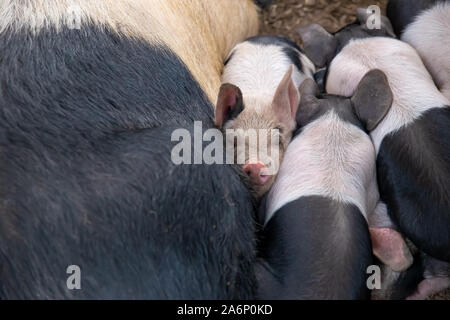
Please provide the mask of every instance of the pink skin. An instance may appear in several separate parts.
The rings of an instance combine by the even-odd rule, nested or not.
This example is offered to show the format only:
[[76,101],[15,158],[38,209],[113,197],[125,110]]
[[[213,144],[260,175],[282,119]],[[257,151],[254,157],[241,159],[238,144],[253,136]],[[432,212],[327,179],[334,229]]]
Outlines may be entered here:
[[387,207],[381,202],[379,202],[376,207],[373,213],[369,215],[368,219],[369,221],[369,229],[372,242],[373,250],[374,255],[385,264],[389,266],[393,270],[399,272],[407,269],[413,264],[413,257],[403,237],[399,232],[395,230],[395,227],[391,219],[388,214]]
[[243,167],[243,171],[251,178],[252,182],[258,185],[263,185],[267,183],[270,180],[271,176],[266,174],[268,171],[267,167],[262,163],[261,162],[258,162],[254,163],[248,163]]
[[449,287],[450,287],[450,278],[438,277],[426,279],[420,282],[416,290],[412,295],[407,298],[407,300],[424,300],[432,295],[441,291]]
[[423,300],[438,292],[450,287],[450,263],[442,261],[437,260],[429,256],[423,255],[422,259],[422,263],[425,267],[424,276],[425,279],[421,282],[419,284],[416,290],[412,295],[407,298],[409,300]]
[[413,264],[413,257],[402,236],[402,235],[395,230],[390,228],[369,228],[372,242],[374,255],[378,257],[382,262],[390,266],[395,271],[399,272],[407,269]]

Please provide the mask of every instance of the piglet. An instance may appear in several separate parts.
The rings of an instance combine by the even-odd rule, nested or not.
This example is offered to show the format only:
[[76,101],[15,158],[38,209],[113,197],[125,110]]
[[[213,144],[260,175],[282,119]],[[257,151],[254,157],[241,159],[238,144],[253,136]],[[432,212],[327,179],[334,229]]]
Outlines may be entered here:
[[[370,26],[370,18],[372,13],[365,8],[359,8],[356,12],[357,21],[342,28],[333,34],[329,33],[322,26],[313,24],[297,29],[302,39],[306,54],[317,66],[322,67],[321,71],[315,74],[315,78],[323,87],[324,92],[330,72],[328,68],[335,57],[350,44],[354,41],[377,37],[393,38],[395,36],[392,25],[387,17],[381,15],[379,28],[374,28]],[[413,258],[403,237],[397,226],[391,219],[388,213],[386,205],[380,201],[375,211],[369,214],[369,224],[374,253],[377,258],[394,270],[399,272],[405,270],[411,266]],[[342,77],[345,78],[352,69],[352,61],[349,60],[342,71]],[[371,97],[368,95],[366,103],[370,104]]]
[[387,5],[386,12],[387,16],[391,22],[394,31],[398,38],[401,38],[401,36],[407,27],[416,20],[417,17],[426,10],[429,9],[437,4],[443,3],[448,0],[413,0],[415,1],[407,0],[389,0]]
[[[364,131],[377,127],[391,106],[392,94],[384,74],[378,70],[372,70],[365,75],[351,99],[332,95],[318,95],[318,87],[314,81],[308,79],[300,86],[301,102],[297,116],[300,131],[288,147],[277,178],[261,209],[264,226],[261,253],[262,262],[258,267],[259,297],[263,299],[367,299],[370,295],[366,283],[368,266],[372,264],[372,250],[367,221],[368,215],[375,211],[379,199],[375,166],[375,150],[369,136]],[[366,103],[370,97],[371,104]]]
[[400,0],[394,1],[390,0],[388,14],[394,25],[401,29],[401,40],[406,42],[413,46],[418,52],[440,91],[450,100],[450,1],[426,0],[410,1]]
[[[298,90],[299,85],[307,78],[312,78],[315,71],[314,65],[293,42],[279,37],[261,36],[251,38],[235,47],[230,54],[226,62],[215,112],[215,124],[225,131],[233,130],[236,139],[245,145],[244,161],[238,163],[250,179],[250,185],[258,198],[268,191],[273,182],[278,171],[280,161],[296,127],[295,118],[300,98]],[[269,144],[276,140],[277,153],[270,153],[271,147],[264,145],[268,151],[265,157],[261,156],[262,137]],[[258,135],[257,143],[250,143],[250,131],[256,131]],[[238,160],[239,147],[234,149]],[[262,132],[264,137],[259,136]]]
[[[344,47],[331,63],[326,84],[327,92],[347,96],[352,96],[367,71],[376,68],[381,69],[386,75],[393,92],[393,104],[383,121],[375,128],[368,128],[377,152],[377,175],[381,198],[387,205],[389,215],[400,231],[425,253],[439,260],[450,262],[450,104],[449,100],[439,91],[416,51],[409,45],[398,40],[380,37],[354,40]],[[376,107],[369,98],[367,105]]]

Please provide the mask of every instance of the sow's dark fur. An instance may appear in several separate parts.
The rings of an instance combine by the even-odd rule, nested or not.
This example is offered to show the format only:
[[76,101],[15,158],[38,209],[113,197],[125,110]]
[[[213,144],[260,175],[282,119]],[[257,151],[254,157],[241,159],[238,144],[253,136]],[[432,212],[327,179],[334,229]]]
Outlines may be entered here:
[[[253,297],[254,232],[251,197],[231,166],[184,165],[175,167],[170,160],[172,130],[180,127],[193,128],[192,120],[203,120],[203,128],[212,127],[212,106],[188,70],[173,52],[163,46],[153,47],[146,43],[91,26],[76,30],[64,29],[57,33],[54,29],[43,30],[37,34],[5,32],[0,35],[0,299],[120,298],[223,299]],[[68,265],[78,265],[81,269],[81,290],[67,290]]]
[[428,254],[441,260],[450,261],[450,141],[444,137],[450,137],[450,107],[431,109],[424,113],[419,119],[396,132],[385,137],[381,145],[377,160],[378,179],[381,199],[389,204],[389,213],[402,232],[417,246]]

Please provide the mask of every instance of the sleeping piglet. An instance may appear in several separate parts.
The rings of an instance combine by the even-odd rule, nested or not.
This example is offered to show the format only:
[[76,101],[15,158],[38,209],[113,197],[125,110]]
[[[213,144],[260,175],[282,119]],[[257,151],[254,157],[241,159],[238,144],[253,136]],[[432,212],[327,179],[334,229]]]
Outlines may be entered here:
[[[304,55],[296,44],[284,38],[268,36],[260,36],[251,38],[235,47],[228,57],[222,79],[223,84],[220,89],[215,112],[215,124],[227,132],[227,140],[231,130],[234,134],[235,144],[242,144],[245,148],[235,147],[235,154],[236,162],[249,177],[250,185],[258,198],[268,191],[274,180],[282,157],[296,127],[295,118],[300,98],[298,90],[299,85],[307,78],[312,78],[315,68],[311,61]],[[276,152],[272,152],[271,144],[275,144]],[[257,138],[252,141],[251,137],[253,132]]]
[[[336,55],[352,41],[359,39],[375,37],[395,37],[392,26],[388,18],[381,16],[379,28],[369,28],[369,21],[371,14],[367,9],[362,8],[358,8],[356,12],[357,21],[342,28],[333,34],[328,33],[323,27],[317,24],[313,24],[297,29],[302,39],[306,54],[318,67],[325,67],[315,74],[315,79],[320,85],[322,91],[326,91],[325,88],[328,72],[327,68]],[[408,268],[412,264],[413,259],[407,245],[397,227],[392,221],[388,214],[386,205],[380,201],[375,211],[369,214],[368,219],[374,255],[393,270],[398,271],[402,271]],[[349,70],[351,66],[351,60],[348,63]]]
[[402,233],[420,249],[430,256],[440,260],[450,262],[450,108],[450,101],[439,91],[416,51],[409,45],[398,40],[380,37],[352,41],[335,57],[330,66],[326,87],[328,92],[350,97],[357,88],[357,84],[368,70],[379,68],[386,74],[393,93],[393,104],[385,118],[377,127],[369,130],[377,152],[377,174],[379,188],[382,200],[387,204],[389,215]]
[[263,202],[260,212],[264,225],[261,253],[262,263],[258,265],[259,298],[266,299],[365,299],[369,297],[366,269],[372,262],[372,250],[367,221],[368,216],[375,211],[379,199],[375,166],[375,149],[366,131],[375,128],[389,110],[392,100],[392,94],[384,74],[378,70],[372,70],[363,77],[352,98],[329,95],[318,95],[318,87],[314,81],[308,79],[300,86],[301,101],[297,118],[300,130],[288,147],[277,178],[273,187]]

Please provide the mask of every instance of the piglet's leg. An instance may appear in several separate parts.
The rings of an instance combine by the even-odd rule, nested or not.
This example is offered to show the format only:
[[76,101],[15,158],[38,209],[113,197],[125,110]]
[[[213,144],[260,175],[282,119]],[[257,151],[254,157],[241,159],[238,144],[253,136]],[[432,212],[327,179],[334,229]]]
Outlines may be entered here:
[[441,291],[449,287],[450,287],[450,279],[448,278],[434,277],[436,278],[432,278],[426,279],[420,282],[415,292],[405,300],[424,300],[432,295]]
[[425,269],[424,274],[424,280],[420,282],[416,290],[412,295],[407,298],[407,300],[424,300],[432,295],[450,287],[450,263],[437,260],[427,255],[423,254],[422,257],[423,264]]
[[374,212],[369,217],[369,229],[372,242],[373,250],[374,255],[393,270],[396,271],[403,271],[409,268],[413,262],[413,257],[401,234],[395,230],[395,226],[387,214],[387,208],[385,204],[381,202],[379,202]]

